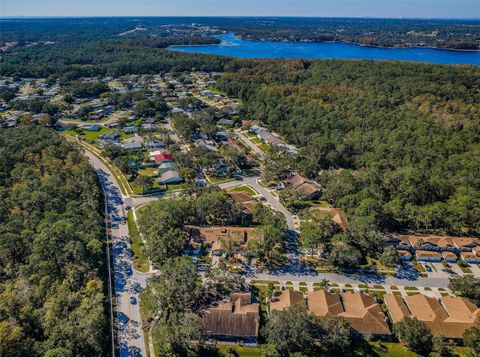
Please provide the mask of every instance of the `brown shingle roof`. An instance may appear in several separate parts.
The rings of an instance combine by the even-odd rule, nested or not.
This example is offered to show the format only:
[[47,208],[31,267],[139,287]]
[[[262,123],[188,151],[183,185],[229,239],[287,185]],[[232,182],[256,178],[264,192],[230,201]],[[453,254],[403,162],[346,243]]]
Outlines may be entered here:
[[362,334],[386,335],[390,335],[391,332],[385,320],[385,316],[380,307],[371,296],[365,294],[349,292],[341,294],[341,300],[339,294],[331,293],[321,290],[308,294],[308,308],[313,314],[321,316],[329,316],[336,315],[345,318],[352,326],[354,330]]
[[259,329],[259,303],[251,304],[251,293],[232,293],[230,302],[223,303],[216,307],[208,309],[201,320],[202,325],[207,335],[244,338],[251,337],[257,337]]
[[321,186],[317,183],[302,176],[298,174],[293,174],[287,181],[287,186],[298,190],[303,194],[307,196],[309,196],[320,191],[321,190]]
[[239,192],[229,192],[228,195],[236,202],[241,204],[244,208],[243,212],[247,214],[251,214],[252,212],[253,207],[256,203],[256,201],[246,192],[243,191]]
[[415,253],[417,257],[418,258],[425,257],[429,257],[442,258],[442,256],[439,252],[435,251],[429,251],[417,250]]
[[330,207],[318,207],[317,210],[319,211],[328,213],[331,217],[331,219],[341,227],[344,229],[348,229],[348,222],[345,214],[341,209]]
[[415,248],[421,239],[425,244],[433,245],[442,248],[451,247],[460,249],[468,246],[471,247],[476,246],[474,245],[480,246],[480,239],[473,237],[466,237],[444,236],[437,235],[419,234],[405,235],[394,234],[391,235],[402,240],[402,242],[408,241]]
[[462,338],[464,331],[468,328],[473,326],[480,316],[480,310],[470,301],[462,297],[453,297],[449,296],[443,297],[440,301],[434,298],[423,295],[418,295],[403,297],[388,294],[384,296],[384,300],[393,323],[399,322],[406,317],[414,317],[425,324],[433,334],[441,334],[448,338]]
[[343,312],[343,307],[340,300],[340,296],[334,293],[330,293],[325,290],[318,290],[308,294],[308,309],[314,314],[320,316],[332,316],[337,315]]
[[286,289],[274,300],[271,301],[270,306],[270,311],[279,310],[283,310],[292,306],[297,306],[307,307],[304,299],[303,293],[298,291],[294,291],[290,289]]
[[255,238],[260,238],[261,232],[257,228],[249,227],[219,226],[221,227],[204,227],[186,226],[192,236],[197,237],[204,241],[204,243],[208,244],[212,244],[216,241],[221,240],[234,240],[245,243],[249,240]]

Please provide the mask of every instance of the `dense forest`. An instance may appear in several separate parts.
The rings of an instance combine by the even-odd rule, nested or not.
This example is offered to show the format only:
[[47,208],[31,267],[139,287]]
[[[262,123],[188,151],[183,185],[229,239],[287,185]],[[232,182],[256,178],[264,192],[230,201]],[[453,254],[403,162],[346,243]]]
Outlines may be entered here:
[[27,126],[14,129],[0,129],[0,342],[0,356],[103,356],[108,337],[103,276],[106,268],[104,264],[103,221],[101,210],[101,194],[96,174],[80,151],[51,130],[37,126]]
[[242,61],[231,62],[216,86],[228,94],[242,98],[247,117],[259,119],[302,149],[296,169],[327,186],[323,198],[344,209],[351,216],[369,217],[379,228],[425,230],[438,229],[459,233],[480,233],[480,70],[475,67],[360,61],[306,61],[298,60],[276,61]]
[[83,77],[98,76],[117,76],[129,74],[164,73],[170,71],[178,72],[194,70],[221,71],[226,60],[211,56],[175,53],[164,49],[171,45],[207,44],[218,43],[218,39],[212,37],[210,32],[201,31],[189,25],[182,25],[181,19],[143,19],[139,21],[132,19],[68,19],[2,20],[2,43],[17,42],[2,57],[0,65],[0,75],[6,76],[43,78],[54,76],[67,81]]

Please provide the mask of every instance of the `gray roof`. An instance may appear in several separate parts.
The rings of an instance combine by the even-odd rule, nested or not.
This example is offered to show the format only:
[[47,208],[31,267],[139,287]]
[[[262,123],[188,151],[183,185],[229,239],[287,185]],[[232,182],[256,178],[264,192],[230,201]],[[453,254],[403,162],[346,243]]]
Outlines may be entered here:
[[123,144],[122,147],[122,148],[127,150],[132,149],[130,150],[140,149],[142,148],[142,144],[138,142],[134,142],[132,143]]

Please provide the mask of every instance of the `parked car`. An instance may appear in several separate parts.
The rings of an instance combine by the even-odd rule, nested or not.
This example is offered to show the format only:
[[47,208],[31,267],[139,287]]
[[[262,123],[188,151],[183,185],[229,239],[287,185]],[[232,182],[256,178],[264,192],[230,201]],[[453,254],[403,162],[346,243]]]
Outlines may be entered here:
[[137,303],[137,301],[135,297],[134,296],[130,296],[130,302],[132,305],[136,305]]

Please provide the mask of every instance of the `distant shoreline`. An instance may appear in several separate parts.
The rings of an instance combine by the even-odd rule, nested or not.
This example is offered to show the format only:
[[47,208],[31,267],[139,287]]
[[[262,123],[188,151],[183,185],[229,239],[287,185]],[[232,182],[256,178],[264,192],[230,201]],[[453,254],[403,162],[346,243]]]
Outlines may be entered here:
[[[375,48],[386,49],[429,49],[433,50],[446,51],[474,53],[480,53],[480,49],[475,50],[465,49],[441,48],[428,46],[394,47],[389,47],[377,45],[371,45],[352,42],[346,41],[302,41],[276,41],[268,40],[264,41],[256,39],[247,39],[233,33],[229,33],[234,35],[237,38],[243,41],[253,41],[261,43],[263,42],[280,43],[305,44],[346,44],[355,46]],[[219,46],[228,44],[228,42],[222,41],[221,43],[207,44],[197,44],[187,45],[181,44],[168,46],[167,48],[184,47],[196,47],[215,46]]]

